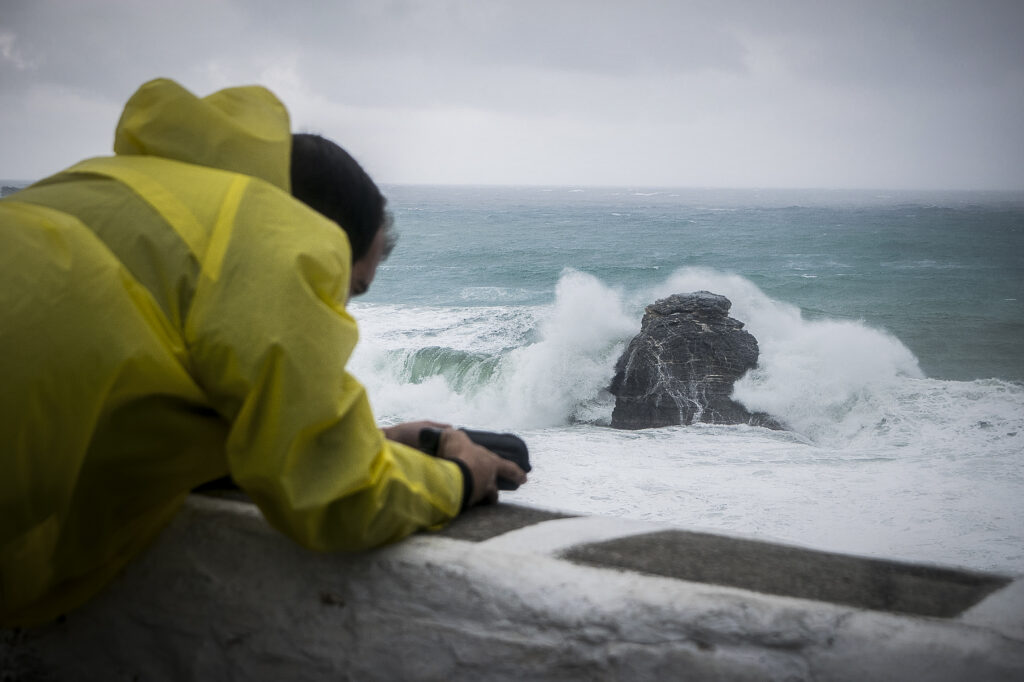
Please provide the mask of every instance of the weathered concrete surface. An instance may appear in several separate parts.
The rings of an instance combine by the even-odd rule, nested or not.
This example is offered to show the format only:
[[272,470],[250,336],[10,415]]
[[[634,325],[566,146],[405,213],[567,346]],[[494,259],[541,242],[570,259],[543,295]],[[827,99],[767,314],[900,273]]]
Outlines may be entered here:
[[678,530],[667,530],[574,547],[561,556],[588,565],[612,567],[693,581],[740,587],[758,592],[811,599],[871,609],[926,616],[954,617],[1010,582],[999,576],[799,549],[770,543]]
[[[507,680],[1024,680],[1024,583],[981,574],[917,566],[939,586],[925,602],[944,604],[942,585],[974,584],[978,592],[940,608],[947,617],[895,613],[711,583],[724,575],[754,575],[767,547],[776,553],[764,571],[785,576],[788,567],[813,566],[797,582],[796,593],[821,595],[820,582],[853,583],[845,589],[861,596],[887,590],[917,590],[919,586],[857,578],[865,575],[914,574],[914,567],[842,557],[740,539],[727,539],[615,519],[574,517],[503,505],[467,515],[442,534],[421,535],[392,547],[357,555],[318,555],[303,550],[269,528],[249,503],[195,496],[156,544],[91,604],[58,623],[30,631],[2,634],[0,665],[5,680]],[[677,566],[688,561],[704,574],[680,579]],[[777,581],[767,580],[762,589],[779,591]]]

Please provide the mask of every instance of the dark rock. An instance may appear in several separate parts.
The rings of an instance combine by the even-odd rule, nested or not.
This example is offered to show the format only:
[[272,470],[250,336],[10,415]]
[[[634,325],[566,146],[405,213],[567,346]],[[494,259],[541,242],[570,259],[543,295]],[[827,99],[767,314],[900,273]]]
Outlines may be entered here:
[[647,306],[640,333],[634,337],[617,363],[615,375],[609,389],[616,398],[611,424],[613,428],[636,429],[702,422],[724,424],[748,423],[773,428],[781,428],[773,418],[764,414],[753,414],[730,398],[734,382],[757,364],[759,351],[756,339],[742,328],[744,324],[727,315],[732,304],[726,297],[702,291],[689,294],[676,294]]

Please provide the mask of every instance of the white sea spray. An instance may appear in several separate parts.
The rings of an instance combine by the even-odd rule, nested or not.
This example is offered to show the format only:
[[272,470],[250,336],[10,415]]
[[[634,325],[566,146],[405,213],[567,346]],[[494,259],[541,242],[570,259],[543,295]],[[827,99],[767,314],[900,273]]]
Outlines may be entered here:
[[[377,415],[385,422],[428,417],[467,426],[516,430],[529,442],[534,463],[531,482],[505,499],[569,511],[640,518],[665,524],[775,539],[838,551],[1024,574],[1024,390],[1020,360],[1024,291],[1020,287],[1024,232],[1020,208],[946,204],[904,207],[903,199],[856,198],[848,204],[826,195],[784,196],[761,206],[762,196],[689,191],[677,194],[466,190],[452,203],[443,190],[415,190],[415,205],[399,209],[402,244],[382,272],[367,302],[352,305],[363,335],[350,369],[366,384]],[[644,306],[663,296],[704,289],[729,297],[733,313],[760,342],[760,366],[738,382],[734,396],[749,408],[777,415],[791,430],[702,425],[628,432],[607,428],[612,402],[606,391],[619,352],[639,328]]]

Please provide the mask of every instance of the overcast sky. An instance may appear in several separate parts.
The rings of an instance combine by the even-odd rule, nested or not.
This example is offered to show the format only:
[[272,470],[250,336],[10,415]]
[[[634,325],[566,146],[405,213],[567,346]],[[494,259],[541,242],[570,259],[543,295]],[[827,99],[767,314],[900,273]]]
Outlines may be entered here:
[[602,185],[634,186],[1024,189],[1024,0],[757,1],[585,0],[373,0],[303,3],[274,0],[0,0],[0,179],[36,179],[87,156],[109,154],[120,108],[136,87],[155,76],[172,77],[201,96],[229,85],[260,83],[272,88],[290,109],[294,130],[319,132],[343,144],[382,183]]

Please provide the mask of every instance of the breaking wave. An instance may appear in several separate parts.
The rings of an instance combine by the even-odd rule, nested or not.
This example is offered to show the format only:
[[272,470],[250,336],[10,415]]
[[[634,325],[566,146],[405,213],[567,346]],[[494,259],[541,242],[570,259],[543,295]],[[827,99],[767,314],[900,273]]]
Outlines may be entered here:
[[425,418],[487,428],[530,429],[577,423],[608,424],[614,400],[607,392],[616,361],[630,338],[638,332],[644,305],[672,293],[706,290],[724,295],[734,303],[731,312],[759,340],[759,366],[736,383],[734,397],[752,411],[769,412],[807,441],[837,447],[866,447],[881,440],[889,444],[921,444],[924,439],[942,448],[942,440],[987,428],[1004,435],[1024,431],[1024,391],[1019,384],[997,381],[955,382],[925,379],[912,352],[892,334],[852,320],[806,320],[796,306],[770,298],[749,280],[736,275],[703,268],[683,268],[655,287],[629,292],[615,290],[589,274],[567,269],[557,283],[554,302],[546,306],[443,307],[360,304],[352,306],[363,334],[351,367],[367,387],[378,416],[386,422]]

